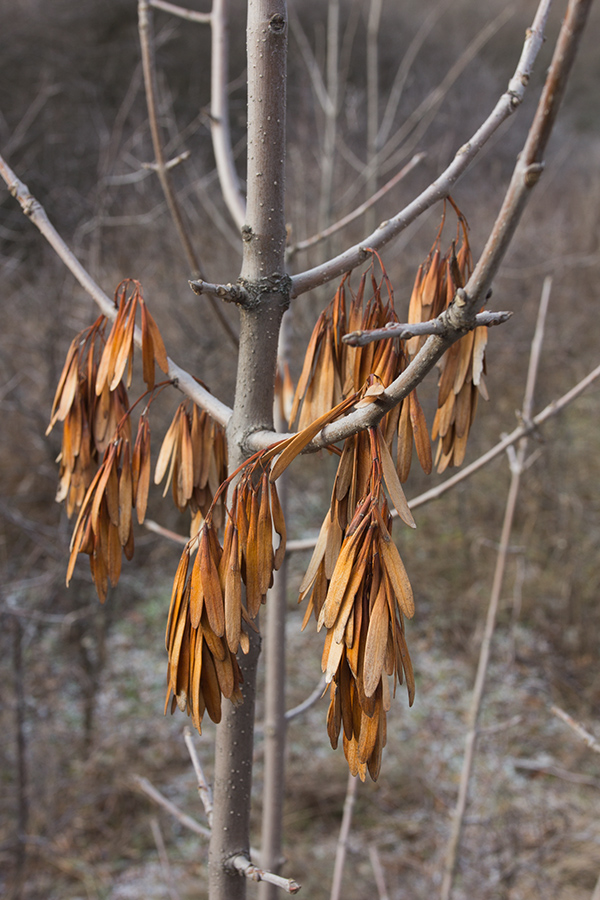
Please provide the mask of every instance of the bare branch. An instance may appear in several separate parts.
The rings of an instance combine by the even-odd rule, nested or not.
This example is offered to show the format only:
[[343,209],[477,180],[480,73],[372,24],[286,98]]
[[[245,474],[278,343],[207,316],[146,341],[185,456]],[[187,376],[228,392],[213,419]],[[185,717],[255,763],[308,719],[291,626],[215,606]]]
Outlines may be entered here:
[[514,767],[531,771],[535,771],[556,777],[571,783],[588,785],[600,789],[600,779],[594,777],[572,772],[543,759],[542,760],[518,759],[510,760]]
[[286,892],[292,894],[296,894],[302,887],[292,879],[287,879],[262,869],[252,864],[248,858],[240,854],[234,857],[230,862],[230,866],[249,880],[257,882],[267,882],[281,888]]
[[202,24],[211,24],[211,13],[204,13],[191,10],[185,8],[171,3],[166,0],[149,0],[149,5],[153,7],[164,11],[184,19]]
[[585,728],[582,724],[578,722],[562,709],[556,706],[551,706],[551,713],[562,720],[582,738],[588,747],[597,753],[600,753],[600,742],[589,732]]
[[[559,35],[552,63],[523,152],[519,157],[503,204],[483,253],[464,289],[458,288],[453,302],[440,318],[449,327],[444,335],[432,335],[406,369],[372,405],[355,411],[326,427],[311,445],[311,449],[340,441],[359,431],[376,424],[386,412],[411,392],[440,359],[444,352],[470,328],[474,317],[483,304],[492,280],[508,247],[532,188],[540,176],[542,165],[537,161],[551,132],[545,121],[547,116],[553,123],[581,35],[591,0],[571,0]],[[531,54],[527,52],[527,41],[533,42],[533,33],[541,39],[541,32],[534,29],[528,35],[522,57],[526,58],[527,66],[521,71],[521,78],[526,79]],[[253,435],[253,447],[272,443],[275,438],[263,433]],[[298,294],[298,282],[292,278],[292,297]],[[363,245],[360,250],[364,258],[373,249]],[[507,96],[512,97],[512,78]]]
[[172,900],[182,900],[174,885],[173,875],[158,818],[153,816],[150,821],[151,829],[158,853],[163,876],[164,885],[171,899]]
[[[0,175],[7,185],[10,193],[20,204],[25,214],[39,230],[80,284],[96,303],[103,315],[111,320],[115,318],[117,310],[113,302],[93,279],[65,243],[51,223],[43,207],[32,195],[25,184],[21,182],[2,157],[0,157]],[[181,391],[222,425],[226,425],[231,415],[231,409],[220,401],[199,384],[188,372],[169,359],[169,367],[168,376]],[[134,339],[137,346],[141,348],[141,331],[136,327]]]
[[199,835],[205,837],[210,837],[211,831],[203,826],[194,819],[181,811],[159,791],[154,787],[148,779],[138,775],[133,775],[132,780],[134,785],[154,802],[166,810],[180,822],[185,827]]
[[427,156],[425,152],[417,154],[392,178],[366,201],[340,220],[322,231],[288,248],[287,253],[289,257],[301,251],[306,250],[331,236],[358,218],[376,203],[400,182],[417,165]]
[[192,245],[183,221],[180,209],[169,177],[163,150],[157,113],[157,95],[156,74],[151,29],[151,16],[149,0],[138,0],[138,28],[140,41],[143,71],[149,123],[155,158],[156,171],[172,218],[189,266],[194,274],[201,275],[201,263]]
[[185,535],[181,535],[173,531],[162,526],[158,523],[152,520],[146,518],[143,524],[146,529],[167,539],[183,546],[188,543],[189,538]]
[[186,726],[183,732],[185,744],[188,750],[197,779],[199,796],[206,812],[208,822],[210,827],[212,827],[213,805],[212,792],[205,776],[195,747],[190,729]]
[[389,896],[386,885],[383,869],[377,848],[375,844],[371,844],[369,847],[369,856],[374,875],[378,893],[379,900],[389,900]]
[[543,155],[554,124],[591,4],[592,0],[570,0],[553,55],[552,61],[529,133],[523,150],[519,157],[502,206],[482,254],[465,289],[469,298],[466,311],[475,312],[480,307],[482,298],[491,284],[514,234],[526,204],[543,170]]
[[[165,161],[157,115],[156,102],[157,89],[151,23],[151,14],[148,0],[138,0],[138,23],[144,80],[149,122],[155,158],[156,170],[166,202],[174,224],[183,250],[193,275],[202,276],[202,268],[200,260],[193,246],[184,222],[180,207],[169,176],[169,171]],[[218,303],[213,296],[209,296],[209,302],[216,317],[232,343],[237,347],[238,341],[229,321]]]
[[210,297],[217,297],[224,301],[242,304],[246,303],[249,298],[247,291],[240,285],[236,285],[229,283],[225,285],[219,285],[200,280],[195,280],[189,281],[190,286],[196,295],[207,295]]
[[440,0],[437,6],[432,9],[421,25],[406,51],[400,64],[388,98],[377,138],[377,146],[382,146],[388,139],[401,98],[408,75],[417,56],[425,40],[449,4],[450,0]]
[[437,201],[447,196],[482,148],[499,127],[521,104],[534,63],[542,43],[551,0],[541,0],[533,23],[527,34],[519,63],[505,93],[501,97],[490,115],[468,142],[459,149],[452,162],[439,177],[403,210],[387,222],[382,224],[360,244],[355,245],[336,257],[314,268],[293,276],[291,297],[295,297],[328,282],[361,264],[368,258],[368,247],[380,249],[390,241]]
[[213,150],[224,200],[233,219],[239,229],[244,225],[246,218],[246,204],[240,188],[239,180],[235,166],[232,147],[229,120],[228,69],[229,56],[228,15],[229,0],[214,0],[212,16],[211,83],[211,107],[210,122]]
[[[519,445],[516,463],[511,469],[511,477],[489,603],[479,657],[477,672],[467,719],[467,732],[465,738],[465,748],[457,801],[446,853],[440,896],[441,900],[449,900],[452,892],[464,819],[468,801],[469,785],[475,756],[478,733],[477,728],[483,699],[491,649],[508,555],[510,539],[527,445],[527,438],[522,438]],[[532,344],[523,406],[523,410],[531,410],[547,311],[550,295],[551,279],[547,278],[544,283],[540,303],[535,334]]]
[[[323,676],[316,687],[306,699],[295,707],[292,708],[285,713],[285,718],[287,722],[291,721],[295,718],[301,715],[315,704],[321,698],[326,687],[326,681],[325,676]],[[314,547],[314,541],[312,545]]]
[[435,499],[454,487],[459,482],[469,477],[476,471],[509,448],[522,438],[532,433],[547,420],[560,412],[575,399],[594,381],[600,377],[600,366],[598,366],[566,393],[556,400],[551,402],[538,414],[531,420],[520,425],[488,451],[468,466],[449,478],[441,484],[421,494],[409,502],[410,509],[414,509]]
[[340,831],[338,839],[330,897],[330,900],[339,900],[341,893],[343,874],[354,805],[359,781],[358,776],[349,773],[347,788]]
[[[181,153],[172,159],[164,162],[164,168],[167,170],[171,170],[182,162],[186,160],[190,157],[190,151],[186,150]],[[142,169],[153,171],[157,171],[159,167],[156,162],[152,163],[142,163]]]
[[[482,28],[451,67],[442,80],[419,105],[411,114],[378,154],[380,160],[387,158],[386,163],[381,162],[380,166],[383,172],[395,167],[398,154],[404,157],[409,150],[411,143],[414,147],[436,116],[441,105],[448,92],[469,64],[503,25],[507,23],[514,14],[514,6],[507,5],[494,19]],[[397,146],[399,149],[394,156],[391,155]]]
[[297,15],[293,6],[290,6],[289,13],[290,27],[291,33],[297,42],[307,70],[313,86],[313,90],[322,110],[326,113],[331,105],[331,100],[328,93],[318,64],[311,47],[307,36]]
[[[438,318],[426,322],[401,324],[402,323],[390,323],[384,328],[370,330],[350,332],[342,337],[342,341],[352,346],[364,346],[371,342],[388,339],[397,338],[405,340],[418,335],[444,335],[448,330],[448,325],[442,320]],[[502,311],[496,312],[484,311],[476,316],[470,330],[480,326],[490,327],[503,324],[511,318],[513,313],[509,311]]]

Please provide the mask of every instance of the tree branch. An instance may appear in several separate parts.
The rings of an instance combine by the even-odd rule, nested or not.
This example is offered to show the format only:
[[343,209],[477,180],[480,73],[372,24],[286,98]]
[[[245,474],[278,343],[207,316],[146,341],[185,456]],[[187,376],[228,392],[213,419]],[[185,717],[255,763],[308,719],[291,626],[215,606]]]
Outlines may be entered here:
[[[474,688],[468,713],[464,755],[457,801],[447,849],[440,896],[442,900],[449,900],[452,892],[464,819],[468,801],[469,785],[475,756],[477,739],[477,726],[481,710],[493,638],[506,566],[510,539],[527,445],[527,438],[521,438],[516,456],[515,463],[511,468],[511,477],[496,564],[480,652]],[[528,418],[532,408],[535,385],[539,366],[540,354],[551,287],[551,278],[544,281],[534,338],[532,344],[523,407],[523,416]]]
[[600,754],[600,742],[591,733],[586,730],[582,724],[573,719],[570,715],[560,708],[556,706],[552,706],[551,711],[555,716],[559,718],[564,722],[583,739],[587,746],[595,752]]
[[543,42],[546,23],[549,12],[551,0],[541,0],[532,25],[527,34],[520,59],[513,77],[510,81],[506,92],[501,97],[490,115],[468,142],[459,149],[452,162],[440,176],[401,212],[388,221],[382,224],[359,244],[355,245],[336,257],[316,267],[293,276],[291,297],[294,298],[334,279],[363,263],[367,259],[369,247],[379,250],[396,236],[437,201],[447,196],[482,148],[499,127],[521,104],[535,60]]
[[[116,316],[117,310],[114,303],[92,278],[60,236],[50,221],[43,207],[33,196],[25,184],[20,181],[4,159],[0,155],[0,175],[7,185],[9,192],[20,204],[24,213],[39,230],[83,288],[93,299],[103,315],[112,321]],[[169,358],[168,376],[181,391],[222,425],[226,425],[231,415],[231,409],[220,401],[204,388],[186,371]],[[141,331],[136,327],[134,338],[136,345],[141,348]]]
[[[352,346],[363,346],[376,341],[395,338],[406,340],[414,336],[423,335],[444,335],[448,330],[448,325],[440,317],[425,322],[404,324],[398,323],[389,323],[386,327],[377,329],[351,332],[342,337],[342,341]],[[469,330],[482,326],[490,327],[503,324],[511,318],[513,313],[509,311],[501,311],[497,312],[485,311],[476,315]]]
[[238,872],[246,878],[252,881],[259,882],[267,882],[281,888],[288,893],[293,894],[297,893],[302,887],[292,879],[287,879],[267,871],[252,864],[248,858],[240,854],[236,856],[230,861],[230,865]]
[[[155,158],[156,170],[164,196],[188,264],[194,276],[202,276],[202,268],[200,260],[192,244],[184,222],[180,207],[170,179],[169,168],[165,161],[157,115],[156,102],[157,91],[155,62],[152,42],[151,15],[149,0],[138,0],[138,23],[144,80],[149,122]],[[229,321],[215,298],[209,294],[209,302],[216,317],[232,343],[237,346],[238,341]]]
[[174,817],[183,825],[190,830],[203,837],[210,837],[211,833],[210,829],[206,828],[191,817],[184,813],[155,788],[148,779],[138,775],[134,775],[132,781],[135,786],[158,805],[162,807]]
[[367,200],[347,215],[322,231],[287,248],[287,254],[290,258],[300,251],[304,251],[328,238],[358,218],[375,204],[402,180],[426,157],[426,153],[418,153],[395,175],[381,188]]
[[[504,201],[482,255],[464,289],[459,288],[451,305],[439,318],[445,327],[443,335],[432,335],[406,369],[372,405],[353,412],[323,429],[311,444],[310,449],[323,447],[342,440],[359,431],[374,425],[396,404],[416,388],[450,346],[472,327],[474,317],[483,304],[494,276],[505,254],[531,192],[540,175],[542,167],[539,161],[547,143],[592,0],[570,0],[554,53],[553,59],[523,151],[519,157]],[[542,39],[541,22],[535,27],[539,17],[548,9],[539,7],[534,26],[528,35],[522,57],[527,62],[517,68],[517,76],[511,80],[507,97],[512,97],[518,80],[525,81],[533,61],[531,48]],[[270,445],[277,438],[265,433],[253,435],[253,448]],[[292,278],[292,297],[298,294],[298,282]],[[360,249],[365,258],[371,248],[363,245]]]
[[203,13],[187,9],[171,3],[166,0],[149,0],[149,5],[155,8],[160,9],[171,14],[187,20],[203,24],[210,24],[211,20],[211,13]]
[[186,726],[183,732],[184,740],[190,756],[197,780],[199,796],[203,805],[207,818],[210,827],[212,827],[213,809],[213,803],[212,792],[204,774],[193,740],[190,728]]
[[213,0],[213,9],[211,19],[212,30],[211,61],[211,108],[210,123],[213,148],[221,188],[226,205],[238,229],[242,229],[246,216],[246,204],[240,188],[239,180],[234,163],[229,120],[228,71],[229,53],[228,19],[229,15],[229,0]]
[[331,891],[330,896],[330,900],[339,900],[341,894],[342,882],[349,836],[351,825],[354,806],[359,782],[358,776],[349,773],[345,800],[344,804],[342,820],[337,845]]

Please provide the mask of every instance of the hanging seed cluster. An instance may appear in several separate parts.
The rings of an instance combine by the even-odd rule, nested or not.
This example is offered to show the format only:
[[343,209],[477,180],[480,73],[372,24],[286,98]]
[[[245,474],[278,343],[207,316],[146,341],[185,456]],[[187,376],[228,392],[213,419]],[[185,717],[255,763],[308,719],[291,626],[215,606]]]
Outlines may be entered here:
[[[191,538],[183,550],[174,580],[166,632],[168,660],[166,707],[186,711],[199,731],[205,712],[218,723],[223,696],[236,704],[242,701],[242,677],[236,653],[247,653],[258,614],[285,554],[286,529],[275,481],[326,425],[354,409],[374,404],[418,352],[424,339],[388,339],[354,348],[342,340],[347,332],[379,329],[397,321],[391,284],[377,253],[354,294],[348,273],[315,325],[295,393],[287,370],[279,376],[277,402],[297,433],[253,457],[228,477],[224,429],[188,400],[179,405],[160,448],[154,475],[180,511],[191,510]],[[330,506],[300,590],[300,601],[307,600],[303,629],[313,616],[318,631],[325,631],[322,667],[329,685],[328,735],[334,749],[341,738],[351,773],[378,778],[386,739],[386,715],[398,683],[406,683],[411,706],[415,688],[403,621],[414,614],[413,594],[406,570],[392,537],[392,509],[410,527],[416,526],[403,491],[415,453],[426,474],[433,468],[430,434],[415,390],[373,427],[344,441],[339,460]],[[138,282],[126,281],[115,292],[116,317],[108,335],[104,316],[72,342],[56,393],[49,430],[58,422],[64,423],[57,499],[66,501],[68,515],[77,512],[66,581],[70,581],[78,553],[86,552],[100,599],[119,579],[122,557],[133,555],[132,515],[144,522],[151,476],[149,406],[163,385],[155,385],[155,362],[167,373],[168,362],[161,336],[144,302]],[[439,471],[462,462],[479,392],[486,396],[483,378],[487,330],[479,327],[452,346],[441,360],[437,409],[431,435],[438,443],[435,462]],[[457,237],[445,254],[440,253],[443,222],[429,255],[419,269],[410,301],[409,322],[423,322],[440,315],[469,277],[472,267],[466,221],[450,200],[458,216]],[[127,393],[132,376],[136,314],[140,309],[142,366],[149,397],[131,450],[131,413]]]
[[[432,439],[438,441],[435,463],[440,474],[448,467],[461,465],[464,459],[469,432],[475,417],[479,393],[488,400],[484,379],[487,327],[478,327],[468,333],[446,351],[439,364],[440,372],[437,410],[432,429]],[[468,239],[468,226],[460,211],[454,207],[458,218],[457,237],[445,254],[441,253],[440,245],[444,219],[428,257],[418,270],[410,301],[408,322],[419,323],[435,318],[450,305],[458,288],[464,287],[472,271],[472,257]],[[420,336],[407,341],[407,351],[412,358],[426,340]]]
[[78,552],[88,553],[93,578],[100,600],[105,600],[109,583],[116,585],[121,571],[122,552],[130,560],[134,550],[131,510],[136,509],[138,521],[143,522],[146,510],[150,475],[150,431],[146,414],[140,417],[135,446],[131,447],[130,407],[127,392],[132,377],[135,322],[138,307],[141,311],[143,373],[149,392],[154,386],[156,361],[165,372],[168,368],[166,352],[158,329],[144,302],[138,282],[127,280],[120,284],[115,294],[116,317],[107,337],[108,320],[103,316],[74,339],[69,349],[54,399],[48,433],[58,421],[63,423],[62,447],[59,455],[60,473],[57,501],[65,500],[68,515],[78,514],[71,542],[67,578],[70,583]]
[[364,780],[367,770],[375,781],[380,771],[382,750],[386,742],[386,715],[390,700],[389,675],[394,685],[406,679],[410,705],[414,698],[414,677],[405,638],[403,617],[414,614],[413,594],[403,563],[391,536],[391,520],[384,484],[399,515],[412,528],[415,524],[407,504],[391,455],[381,431],[378,427],[346,439],[333,488],[330,510],[322,526],[315,550],[300,589],[300,600],[309,598],[303,628],[314,613],[318,630],[327,629],[321,666],[331,687],[327,727],[332,747],[337,747],[340,732],[343,728],[343,747],[351,772]]
[[[399,321],[394,308],[393,290],[380,258],[374,253],[382,268],[382,278],[377,282],[373,263],[369,271],[363,275],[356,294],[351,294],[348,275],[344,276],[333,300],[320,316],[312,333],[292,405],[290,421],[303,429],[349,396],[364,388],[368,379],[372,379],[359,405],[371,404],[402,372],[409,361],[401,341],[389,340],[370,343],[363,347],[354,347],[341,341],[344,335],[352,331],[378,329]],[[428,427],[415,390],[414,391],[385,417],[383,425],[387,443],[396,447],[397,470],[402,483],[408,478],[414,446],[421,466],[427,474],[432,470],[432,458]],[[370,297],[364,300],[369,286]]]
[[[154,480],[159,485],[165,478],[164,497],[171,485],[174,504],[181,511],[189,508],[192,516],[191,533],[196,535],[202,521],[207,515],[219,487],[227,477],[227,447],[223,428],[211,419],[206,412],[189,401],[184,401],[178,408],[162,443],[156,466]],[[223,523],[223,503],[213,508],[212,519],[218,529]]]
[[[237,704],[241,699],[241,675],[236,656],[238,648],[248,653],[249,645],[248,627],[254,628],[254,621],[272,583],[273,571],[278,569],[285,555],[286,535],[284,519],[275,484],[269,479],[271,454],[267,453],[245,466],[233,490],[230,504],[226,509],[226,521],[222,547],[212,515],[228,484],[239,473],[234,473],[222,486],[196,537],[189,541],[182,554],[174,583],[166,635],[166,645],[169,659],[167,707],[171,698],[171,712],[177,706],[188,713],[199,732],[205,710],[215,723],[221,719],[221,695]],[[245,584],[245,604],[241,593]],[[274,535],[278,535],[276,549],[274,543]]]

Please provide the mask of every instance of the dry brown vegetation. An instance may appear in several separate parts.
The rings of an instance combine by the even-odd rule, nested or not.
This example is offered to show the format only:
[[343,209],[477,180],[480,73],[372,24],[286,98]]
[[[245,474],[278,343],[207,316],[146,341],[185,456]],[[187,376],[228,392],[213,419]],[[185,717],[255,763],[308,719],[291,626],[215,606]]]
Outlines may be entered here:
[[[1,538],[0,889],[28,900],[201,896],[205,859],[197,837],[135,790],[132,775],[146,776],[181,809],[202,820],[194,776],[181,735],[182,719],[163,719],[165,662],[162,638],[179,548],[140,528],[136,532],[136,557],[101,607],[85,565],[76,566],[69,590],[64,585],[70,530],[64,511],[54,503],[60,437],[44,438],[56,385],[71,338],[92,320],[91,304],[7,195],[2,196],[0,233],[2,268],[0,503]],[[549,712],[554,702],[600,733],[598,562],[600,547],[598,389],[593,388],[531,439],[532,462],[523,478],[485,701],[480,742],[460,858],[456,897],[589,899],[600,872],[598,757]],[[128,277],[139,279],[170,351],[185,345],[187,368],[229,400],[235,379],[219,326],[188,288],[186,263],[164,215],[162,195],[153,173],[138,167],[152,158],[140,73],[135,8],[130,2],[40,4],[32,1],[0,8],[0,145],[70,244],[98,280],[110,288]],[[376,848],[391,898],[431,896],[437,887],[460,772],[464,727],[509,480],[506,457],[502,457],[418,514],[416,532],[403,528],[400,547],[415,593],[417,614],[407,627],[418,695],[411,711],[400,692],[388,715],[383,774],[377,783],[360,785],[344,880],[347,900],[376,896],[370,848]],[[543,276],[553,275],[552,297],[536,397],[536,411],[596,366],[600,326],[594,313],[600,273],[600,134],[596,106],[600,20],[596,7],[547,161],[547,171],[494,288],[493,307],[516,311],[510,323],[490,333],[487,349],[489,404],[480,403],[467,450],[468,463],[513,428],[522,400],[529,348]],[[236,238],[218,195],[204,108],[208,100],[202,31],[157,14],[162,123],[169,136],[168,156],[190,149],[191,157],[174,170],[183,208],[215,282],[238,267]],[[327,897],[346,784],[346,764],[330,748],[325,729],[326,699],[290,724],[285,815],[287,871],[297,877],[308,897]],[[431,180],[503,90],[533,5],[528,2],[489,42],[451,88],[410,154],[425,147],[429,157],[376,208],[381,220]],[[289,216],[295,241],[314,232],[319,198],[319,121],[298,47],[291,38]],[[453,196],[468,219],[474,252],[495,214],[527,121],[528,108],[500,134]],[[466,1],[440,18],[411,70],[397,119],[402,122],[439,81],[484,20],[480,6]],[[358,36],[350,57],[341,126],[348,153],[338,158],[333,218],[355,206],[353,156],[364,152],[364,58]],[[324,457],[303,459],[290,471],[288,537],[316,536],[326,511],[337,464]],[[319,678],[323,640],[301,626],[295,597],[309,558],[295,553],[290,561],[289,707],[310,695]],[[395,287],[396,307],[407,314],[415,273],[430,247],[441,219],[438,206],[386,252],[385,263]],[[386,4],[381,55],[382,97],[389,91],[398,58],[418,29],[410,14]],[[322,290],[295,302],[291,358],[296,379],[314,322],[334,292]],[[242,31],[233,34],[233,140],[241,141],[245,122]],[[324,27],[320,3],[297,4],[303,26],[319,54]],[[153,493],[147,515],[184,534],[190,522]],[[430,426],[435,412],[437,389],[433,378],[418,392]],[[173,876],[166,873],[150,826],[158,818]],[[406,492],[410,498],[433,484],[414,465]],[[198,744],[209,776],[213,726],[207,723]],[[165,434],[176,407],[164,399],[156,428]],[[343,233],[344,242],[362,235],[360,221]],[[261,787],[261,745],[258,741],[256,791]],[[539,83],[548,58],[535,67]]]

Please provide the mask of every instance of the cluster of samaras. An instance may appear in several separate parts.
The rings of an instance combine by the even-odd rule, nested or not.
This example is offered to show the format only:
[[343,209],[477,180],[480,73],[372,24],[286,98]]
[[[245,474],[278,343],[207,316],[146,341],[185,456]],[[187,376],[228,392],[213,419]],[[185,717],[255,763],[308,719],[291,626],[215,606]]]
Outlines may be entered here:
[[[353,409],[371,405],[402,372],[419,349],[420,337],[403,343],[395,338],[352,348],[341,339],[350,331],[380,328],[397,320],[392,289],[380,259],[376,255],[354,294],[347,275],[313,331],[292,404],[290,423],[298,428],[296,434],[258,453],[227,477],[227,452],[223,428],[188,400],[179,405],[160,449],[153,480],[171,487],[176,508],[192,512],[192,536],[183,551],[174,581],[166,634],[168,657],[168,705],[187,711],[199,731],[205,710],[216,723],[221,719],[221,697],[241,702],[241,676],[236,653],[249,651],[249,634],[286,551],[286,526],[275,483],[281,474],[323,428]],[[314,614],[318,630],[326,629],[322,666],[331,689],[327,726],[332,746],[336,747],[342,730],[345,755],[352,773],[377,779],[386,738],[386,713],[397,684],[406,681],[410,704],[414,696],[414,679],[404,631],[404,617],[414,614],[413,591],[391,534],[393,511],[409,526],[415,526],[401,486],[409,474],[414,446],[423,470],[432,471],[432,455],[425,417],[414,391],[371,428],[346,439],[342,448],[329,448],[340,456],[330,506],[300,590],[300,600],[308,599],[303,628]],[[117,314],[109,334],[103,317],[73,341],[57,390],[50,423],[63,422],[59,500],[66,499],[69,516],[77,511],[67,578],[71,577],[78,552],[87,553],[98,594],[103,601],[109,584],[118,583],[122,554],[133,555],[132,511],[144,521],[150,480],[149,405],[166,383],[155,385],[154,362],[167,372],[168,363],[161,336],[145,305],[138,282],[125,281],[115,295]],[[461,462],[482,379],[485,329],[479,329],[458,341],[442,358],[438,405],[432,435],[439,438],[438,469]],[[440,251],[440,233],[425,263],[419,269],[410,304],[409,321],[421,322],[440,314],[469,276],[471,263],[465,223],[459,214],[458,238],[443,257]],[[146,401],[132,449],[128,388],[131,380],[136,312],[141,309],[141,341]],[[376,257],[384,274],[376,279]]]

